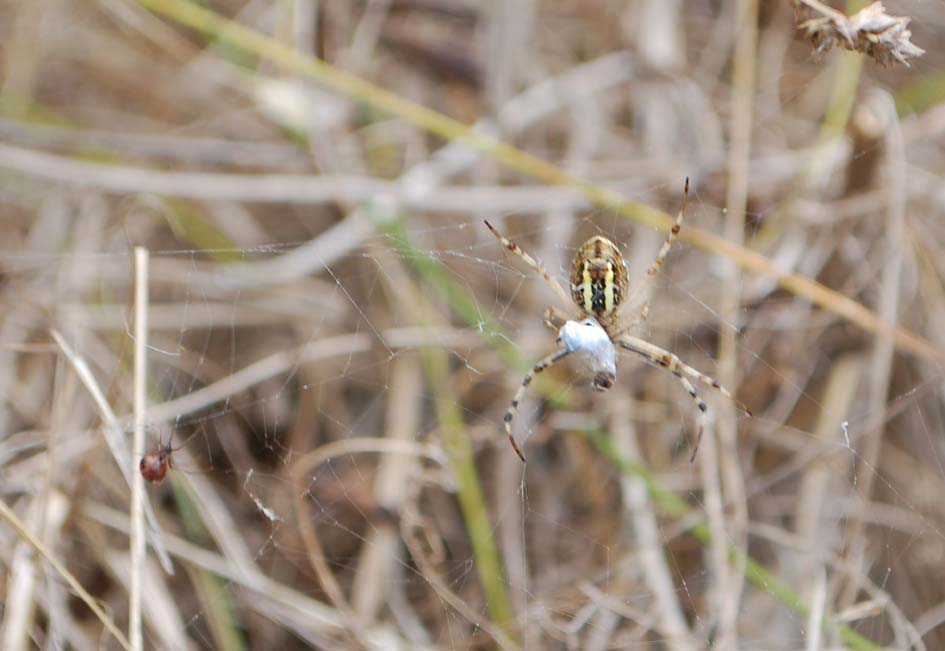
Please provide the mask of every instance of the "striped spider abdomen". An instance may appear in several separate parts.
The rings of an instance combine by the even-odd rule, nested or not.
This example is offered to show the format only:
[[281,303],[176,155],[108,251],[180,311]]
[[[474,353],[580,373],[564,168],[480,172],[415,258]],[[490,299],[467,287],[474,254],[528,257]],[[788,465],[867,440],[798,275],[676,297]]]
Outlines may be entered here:
[[594,236],[587,240],[579,249],[574,259],[570,281],[573,300],[584,313],[606,321],[610,315],[614,314],[627,292],[628,284],[628,272],[620,251],[612,241],[602,236]]

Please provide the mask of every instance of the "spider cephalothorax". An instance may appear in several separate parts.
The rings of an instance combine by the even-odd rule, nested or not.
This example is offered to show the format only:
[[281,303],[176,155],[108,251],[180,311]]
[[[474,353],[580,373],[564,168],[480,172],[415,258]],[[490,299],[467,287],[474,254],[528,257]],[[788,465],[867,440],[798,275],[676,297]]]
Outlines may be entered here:
[[[511,444],[524,463],[524,457],[512,434],[511,423],[527,387],[535,376],[570,354],[575,354],[583,360],[593,374],[592,387],[603,392],[614,384],[616,373],[616,350],[618,346],[670,371],[677,377],[697,406],[704,419],[707,408],[689,378],[714,389],[736,402],[740,408],[750,415],[750,411],[714,379],[683,363],[676,355],[644,340],[630,335],[628,331],[648,315],[648,304],[643,305],[636,320],[624,326],[619,320],[622,306],[631,304],[648,281],[657,274],[679,232],[688,196],[688,178],[680,208],[666,240],[647,272],[632,292],[628,294],[628,275],[626,266],[618,248],[611,240],[601,236],[589,238],[577,251],[572,266],[570,295],[538,262],[486,222],[487,227],[508,250],[518,255],[544,278],[564,304],[576,306],[579,310],[575,319],[572,306],[570,318],[563,318],[551,307],[546,314],[545,323],[558,330],[558,349],[538,362],[526,375],[512,400],[504,418],[505,431]],[[704,421],[698,431],[692,454],[694,460],[703,429]]]

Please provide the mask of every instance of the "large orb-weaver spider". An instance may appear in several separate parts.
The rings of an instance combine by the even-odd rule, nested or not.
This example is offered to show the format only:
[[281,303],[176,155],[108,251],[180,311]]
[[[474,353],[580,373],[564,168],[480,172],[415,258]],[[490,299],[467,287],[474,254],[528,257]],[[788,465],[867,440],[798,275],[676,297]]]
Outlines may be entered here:
[[668,236],[646,274],[628,295],[628,271],[620,251],[612,241],[602,236],[591,237],[578,250],[573,261],[570,282],[571,295],[533,258],[486,221],[486,226],[503,245],[541,275],[571,312],[577,307],[577,319],[570,319],[558,314],[553,306],[545,313],[545,324],[559,332],[556,341],[558,349],[535,364],[525,376],[504,416],[504,427],[510,443],[523,462],[525,458],[513,436],[511,425],[525,391],[535,376],[570,354],[580,356],[593,373],[592,388],[603,392],[613,385],[616,373],[617,346],[636,354],[653,364],[667,369],[677,377],[700,411],[701,418],[690,461],[694,460],[703,433],[707,407],[689,378],[712,388],[736,403],[750,417],[750,410],[714,379],[685,364],[674,354],[642,339],[630,335],[628,331],[647,318],[648,304],[643,305],[637,318],[627,325],[622,325],[619,318],[622,307],[632,303],[650,280],[657,274],[680,230],[688,198],[689,182],[687,177],[680,207]]

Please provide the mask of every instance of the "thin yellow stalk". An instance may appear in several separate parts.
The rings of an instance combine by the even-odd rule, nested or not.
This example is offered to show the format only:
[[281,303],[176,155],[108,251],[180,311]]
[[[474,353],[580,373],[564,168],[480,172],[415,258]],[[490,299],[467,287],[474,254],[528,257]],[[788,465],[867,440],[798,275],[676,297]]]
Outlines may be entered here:
[[6,503],[0,500],[0,518],[6,521],[16,532],[19,537],[26,542],[48,562],[70,587],[74,593],[93,613],[102,623],[108,631],[126,651],[132,651],[129,641],[112,620],[99,605],[96,600],[51,552],[43,543],[34,536]]

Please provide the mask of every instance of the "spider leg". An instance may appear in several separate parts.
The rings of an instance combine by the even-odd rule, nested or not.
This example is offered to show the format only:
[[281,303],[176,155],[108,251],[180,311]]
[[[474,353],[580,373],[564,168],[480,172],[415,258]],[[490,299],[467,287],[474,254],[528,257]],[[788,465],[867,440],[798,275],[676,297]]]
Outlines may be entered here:
[[564,324],[569,320],[567,315],[563,315],[554,307],[550,307],[545,311],[543,321],[546,326],[557,333]]
[[688,176],[685,181],[684,194],[674,222],[666,239],[655,259],[649,268],[646,274],[637,284],[622,303],[622,305],[632,305],[634,301],[649,282],[660,270],[673,244],[678,236],[684,216],[688,198],[689,184]]
[[674,354],[644,340],[627,335],[614,342],[625,349],[635,353],[668,370],[678,377],[683,378],[687,376],[706,386],[713,388],[727,398],[733,401],[740,410],[751,416],[752,412],[745,404],[738,400],[724,387],[716,380],[685,364]]
[[494,236],[511,252],[518,255],[535,271],[540,274],[549,285],[565,306],[570,306],[573,302],[573,300],[556,279],[551,276],[538,261],[533,258],[518,246],[517,244],[501,235],[489,222],[484,220],[484,222]]
[[614,342],[623,348],[643,357],[654,364],[665,368],[675,375],[696,404],[701,414],[699,427],[690,461],[694,460],[704,430],[707,407],[689,378],[693,378],[698,382],[714,389],[732,401],[743,411],[751,417],[752,413],[746,405],[738,400],[716,380],[683,363],[676,355],[644,340],[626,335]]
[[515,394],[504,416],[504,426],[508,439],[516,453],[524,464],[525,458],[513,436],[511,425],[514,417],[517,412],[519,403],[523,397],[527,388],[532,381],[535,375],[542,372],[572,352],[565,349],[559,349],[537,362],[533,367],[525,376],[521,384]]

